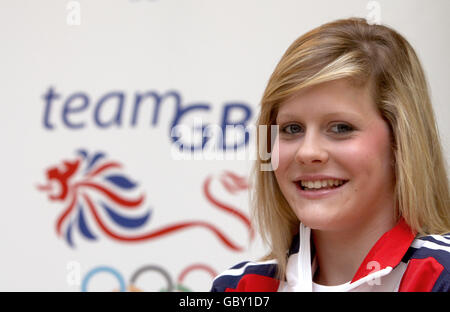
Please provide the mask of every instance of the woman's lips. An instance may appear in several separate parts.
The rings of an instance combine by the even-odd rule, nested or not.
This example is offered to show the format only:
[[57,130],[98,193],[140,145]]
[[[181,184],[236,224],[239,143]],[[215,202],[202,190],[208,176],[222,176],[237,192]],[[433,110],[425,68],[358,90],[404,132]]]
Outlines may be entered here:
[[342,185],[330,188],[328,188],[328,187],[315,190],[313,189],[303,189],[300,183],[301,182],[295,182],[296,187],[302,197],[304,197],[308,199],[320,199],[326,197],[331,196],[341,191],[346,185],[348,181],[347,179]]

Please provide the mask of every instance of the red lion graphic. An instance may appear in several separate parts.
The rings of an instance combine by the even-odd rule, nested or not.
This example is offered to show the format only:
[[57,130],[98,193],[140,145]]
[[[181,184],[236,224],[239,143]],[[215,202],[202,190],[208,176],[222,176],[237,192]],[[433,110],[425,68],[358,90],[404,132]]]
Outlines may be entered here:
[[[115,224],[125,230],[141,228],[150,220],[151,214],[150,208],[145,214],[138,217],[125,215],[131,210],[141,207],[145,197],[143,193],[136,198],[128,198],[118,193],[136,189],[137,185],[123,174],[111,173],[112,169],[122,169],[121,164],[113,161],[103,161],[105,153],[96,153],[91,158],[85,150],[79,150],[77,159],[69,161],[63,161],[63,167],[54,166],[46,170],[47,181],[46,185],[38,185],[37,188],[41,191],[47,192],[50,200],[68,202],[67,206],[58,218],[56,224],[56,231],[58,236],[62,236],[64,227],[64,235],[69,245],[73,247],[72,231],[77,226],[81,235],[90,240],[97,239],[88,225],[86,218],[90,214],[95,223],[102,231],[106,235],[115,240],[129,242],[136,242],[150,240],[185,229],[196,227],[204,228],[213,234],[226,246],[235,251],[241,251],[245,249],[230,240],[224,233],[211,223],[200,220],[173,223],[153,230],[147,233],[138,235],[125,235],[117,233],[109,227],[98,210],[102,208],[106,214]],[[250,222],[247,216],[235,208],[221,202],[212,195],[210,189],[212,177],[208,176],[203,185],[203,192],[207,200],[215,207],[234,217],[244,224],[248,231],[250,242],[254,237],[254,233]],[[231,194],[247,190],[248,186],[245,179],[231,172],[225,172],[221,175],[220,183]],[[94,201],[87,191],[94,191],[114,204],[114,208],[105,200]]]

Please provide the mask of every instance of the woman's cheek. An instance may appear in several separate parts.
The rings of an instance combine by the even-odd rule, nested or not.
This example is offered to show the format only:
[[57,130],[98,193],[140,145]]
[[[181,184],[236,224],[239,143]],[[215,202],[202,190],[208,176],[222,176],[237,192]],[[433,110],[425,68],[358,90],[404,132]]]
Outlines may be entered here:
[[299,144],[290,142],[285,144],[284,144],[280,153],[281,162],[283,162],[287,169],[290,168],[295,169],[300,166],[301,166],[296,159],[297,154],[300,147]]
[[359,138],[340,145],[333,148],[333,157],[335,161],[342,164],[342,165],[351,175],[364,172],[369,167],[375,152],[367,143],[363,138]]

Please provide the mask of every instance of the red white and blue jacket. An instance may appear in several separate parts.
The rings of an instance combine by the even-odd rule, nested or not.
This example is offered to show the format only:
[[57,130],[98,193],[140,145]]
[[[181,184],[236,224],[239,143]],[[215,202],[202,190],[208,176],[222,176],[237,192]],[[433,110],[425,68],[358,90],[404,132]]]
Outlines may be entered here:
[[[442,235],[432,235],[417,237],[402,218],[396,226],[384,234],[375,244],[369,252],[357,271],[352,280],[347,286],[345,291],[380,291],[419,292],[450,292],[450,234]],[[275,278],[277,264],[275,260],[256,262],[242,262],[222,273],[214,279],[211,291],[217,292],[232,291],[272,292],[277,291],[314,291],[312,277],[316,267],[315,259],[311,260],[310,229],[300,224],[300,232],[293,240],[288,256],[285,280],[281,281]]]

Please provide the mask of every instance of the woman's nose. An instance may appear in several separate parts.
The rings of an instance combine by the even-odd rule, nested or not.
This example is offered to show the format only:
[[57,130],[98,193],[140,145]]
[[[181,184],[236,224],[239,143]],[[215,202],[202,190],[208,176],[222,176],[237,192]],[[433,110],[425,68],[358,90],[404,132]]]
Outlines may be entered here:
[[319,134],[307,131],[304,136],[302,141],[299,146],[295,155],[295,161],[300,164],[304,165],[317,164],[322,164],[327,162],[329,156],[327,151],[325,148],[323,140]]

